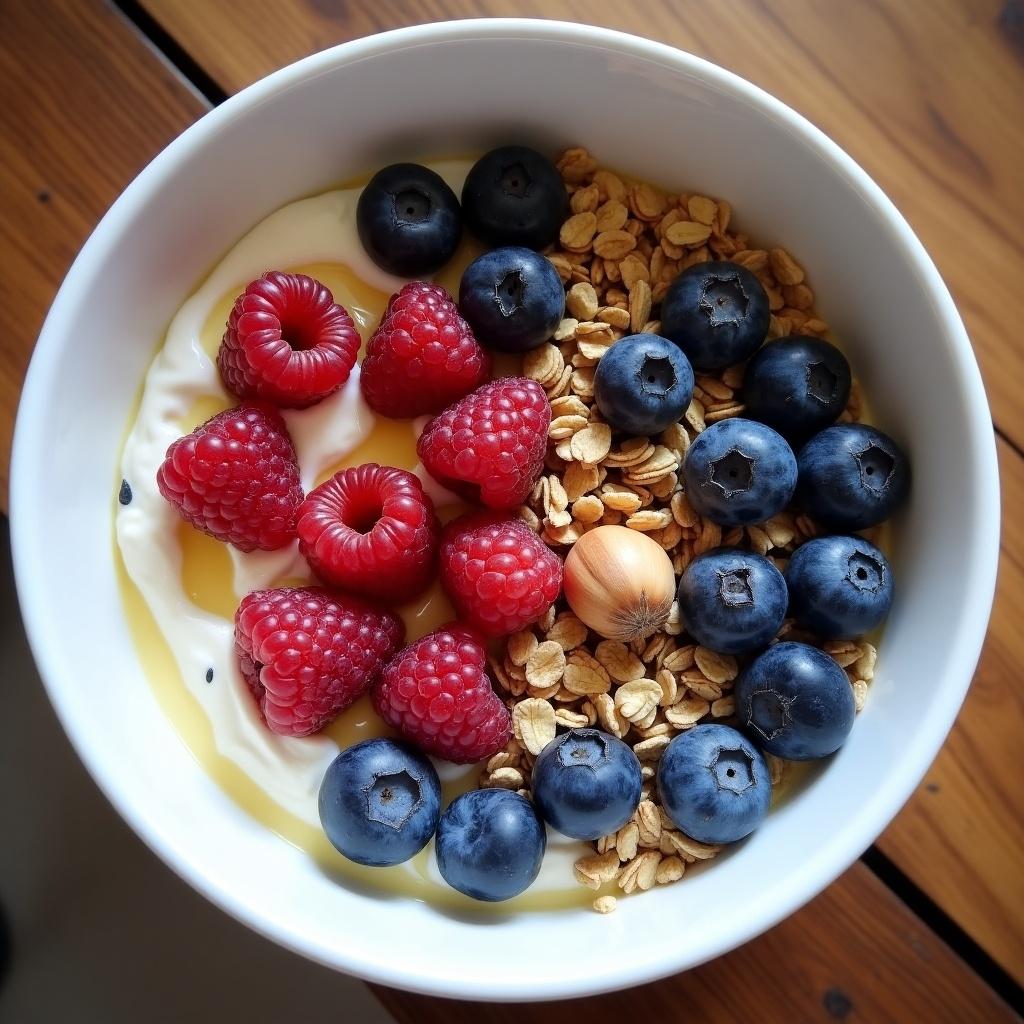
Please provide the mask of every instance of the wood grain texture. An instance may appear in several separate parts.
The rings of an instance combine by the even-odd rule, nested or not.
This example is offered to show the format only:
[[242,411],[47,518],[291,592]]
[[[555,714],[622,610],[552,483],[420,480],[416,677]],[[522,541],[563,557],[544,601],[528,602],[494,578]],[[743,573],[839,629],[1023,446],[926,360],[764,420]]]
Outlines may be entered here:
[[[1018,1019],[962,962],[862,865],[857,865],[805,908],[768,933],[736,951],[693,970],[641,988],[583,1000],[516,1006],[462,1002],[416,996],[375,987],[377,996],[401,1024],[562,1024],[573,1019],[597,1022],[649,1021],[724,1024],[747,1020],[763,1024],[843,1020],[873,1022],[998,1022]],[[494,955],[508,957],[511,971],[532,951],[503,951],[498,943]],[[542,954],[558,956],[557,949]]]
[[6,511],[8,466],[14,418],[22,380],[44,315],[70,262],[103,213],[144,164],[206,109],[205,105],[112,8],[99,0],[15,0],[0,4],[0,78],[4,85],[0,114],[3,159],[0,165],[0,505]]
[[1024,222],[1024,191],[1020,185],[1024,154],[1024,62],[997,25],[1003,0],[706,0],[624,4],[616,0],[381,0],[355,4],[342,0],[216,0],[143,0],[144,5],[228,93],[287,63],[341,41],[399,26],[461,17],[522,15],[588,22],[652,37],[708,58],[766,88],[816,123],[859,161],[899,206],[932,254],[955,296],[978,352],[998,426],[1024,448],[1024,418],[1018,414],[1017,382],[1024,378],[1024,347],[1013,343],[1024,316],[1024,247],[1019,229]]
[[[1019,187],[1024,130],[1016,113],[1024,88],[1024,65],[996,34],[997,0],[857,1],[836,18],[834,0],[728,0],[628,5],[602,0],[434,0],[345,3],[340,0],[143,0],[148,10],[227,92],[235,90],[276,67],[335,42],[402,24],[484,14],[530,14],[590,21],[659,38],[709,57],[761,84],[812,118],[858,158],[907,213],[950,281],[975,337],[1000,425],[1009,436],[1024,442],[1024,418],[1012,391],[1024,368],[1024,349],[1014,342],[1024,316],[1023,259],[1017,231],[1024,220],[1024,195]],[[7,455],[18,385],[45,308],[78,246],[120,189],[153,154],[205,109],[204,103],[152,52],[115,10],[99,1],[0,2],[0,72],[10,95],[0,107],[0,135],[6,144],[0,175],[0,328],[0,472],[5,496]],[[636,992],[589,1001],[592,1020],[617,1020],[641,1007],[663,1019],[788,1021],[821,1019],[1002,1021],[1013,1016],[964,964],[860,864],[809,906],[767,935],[713,964]],[[1008,970],[1024,981],[1023,805],[1017,779],[1024,707],[1014,685],[1024,658],[1024,528],[1007,517],[999,601],[979,675],[957,727],[918,794],[880,841],[883,850]],[[523,1020],[523,1011],[423,999],[380,991],[400,1021]],[[1007,510],[1024,503],[1024,461],[1005,444],[1001,449]],[[564,1017],[566,1006],[535,1006],[527,1018],[540,1023]],[[38,90],[41,68],[52,88]]]
[[1003,498],[1002,556],[994,612],[982,658],[960,717],[940,755],[910,802],[879,840],[878,846],[1020,983],[1024,986],[1024,793],[1020,785],[1024,763],[1024,691],[1021,686],[1024,645],[1020,636],[1024,617],[1024,518],[1024,458],[1002,441],[999,450]]

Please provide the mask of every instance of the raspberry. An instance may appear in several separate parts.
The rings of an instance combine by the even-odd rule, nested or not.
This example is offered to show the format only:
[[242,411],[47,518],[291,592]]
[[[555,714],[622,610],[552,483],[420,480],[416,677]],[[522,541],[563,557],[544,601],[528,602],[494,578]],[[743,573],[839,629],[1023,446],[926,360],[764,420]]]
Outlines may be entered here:
[[462,496],[495,509],[509,509],[524,503],[543,467],[551,411],[546,393],[537,382],[523,378],[503,378],[482,386],[431,420],[418,440],[417,451],[425,467],[436,480]]
[[475,513],[458,518],[449,524],[441,535],[440,579],[460,618],[489,636],[502,636],[517,632],[541,617],[559,595],[562,583],[562,561],[523,522],[486,513]]
[[156,476],[160,493],[177,508],[183,518],[194,527],[241,550],[276,550],[294,539],[296,510],[303,497],[295,451],[280,412],[265,403],[246,403],[216,415],[189,434],[172,443]]
[[238,396],[262,398],[284,407],[302,408],[315,404],[347,382],[362,342],[346,309],[334,302],[332,294],[323,284],[305,275],[270,271],[249,285],[232,308],[216,360],[227,389]]
[[510,741],[512,730],[509,711],[494,691],[486,671],[486,652],[472,632],[457,623],[451,623],[404,648],[387,664],[372,692],[372,702],[381,718],[429,754],[460,764],[476,762],[494,754]]
[[421,594],[432,578],[441,527],[432,502],[417,477],[406,471],[371,463],[343,470],[309,493],[297,511],[297,528],[300,550],[317,576],[332,586],[400,603]]
[[446,290],[440,286],[412,281],[391,298],[384,318],[369,342],[361,368],[360,385],[367,403],[379,414],[396,418],[409,418],[428,413],[437,413],[487,380],[490,373],[490,357],[479,344]]
[[333,594],[321,588],[285,588],[252,592],[242,600],[235,614],[235,649],[243,677],[256,698],[264,720],[271,732],[288,736],[306,736],[319,731],[370,688],[404,638],[404,625],[398,617],[356,598]]

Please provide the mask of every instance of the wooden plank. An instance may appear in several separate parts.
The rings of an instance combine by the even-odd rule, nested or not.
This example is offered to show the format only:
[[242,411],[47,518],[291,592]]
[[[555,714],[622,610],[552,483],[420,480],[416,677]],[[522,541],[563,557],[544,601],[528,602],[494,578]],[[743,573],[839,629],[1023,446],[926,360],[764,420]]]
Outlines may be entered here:
[[[1015,1014],[929,930],[865,866],[858,864],[813,902],[773,930],[736,951],[693,970],[638,989],[580,1000],[523,1006],[447,1001],[374,987],[378,997],[401,1024],[563,1024],[566,1020],[615,1021],[699,1021],[703,1024],[727,1024],[747,1020],[765,1024],[791,1024],[795,1021],[860,1020],[865,1021],[994,1022],[1018,1020]],[[521,951],[521,958],[496,948],[496,956],[508,956],[509,971],[525,970],[531,951]]]
[[154,52],[116,10],[99,0],[0,3],[0,78],[4,83],[4,101],[0,105],[0,136],[4,156],[0,166],[0,368],[0,507],[6,512],[8,464],[14,417],[22,380],[41,322],[69,263],[106,208],[148,160],[207,109],[205,104]]
[[993,618],[982,659],[963,710],[947,742],[916,794],[877,843],[881,849],[1020,983],[1024,985],[1024,796],[1020,784],[1022,764],[1021,739],[1024,735],[1024,692],[1020,686],[1024,652],[1020,623],[1024,622],[1024,522],[1019,515],[1024,503],[1024,458],[1002,441],[999,450],[1003,495],[1002,561]]
[[522,15],[590,22],[662,40],[708,58],[759,84],[810,118],[849,151],[888,192],[924,240],[953,291],[978,350],[998,425],[1020,446],[1024,446],[1024,418],[1018,414],[1017,381],[1024,379],[1024,348],[1013,343],[1015,327],[1024,321],[1024,247],[1017,227],[1024,222],[1024,192],[1019,185],[1024,156],[1024,118],[1020,118],[1020,97],[1024,95],[1024,65],[997,27],[1002,0],[868,0],[843,4],[840,17],[835,0],[697,0],[667,4],[626,4],[613,0],[440,0],[431,4],[383,0],[372,4],[351,4],[333,0],[297,5],[265,0],[142,0],[147,9],[228,93],[287,63],[338,42],[398,26],[456,17]]
[[[0,65],[11,87],[15,110],[0,113],[8,157],[2,170],[5,196],[0,228],[4,233],[3,315],[12,317],[7,334],[18,341],[23,358],[52,290],[77,245],[112,198],[139,166],[204,107],[128,30],[117,16],[99,7],[52,1],[44,5],[4,5],[0,17],[6,43]],[[911,1019],[927,1010],[932,1019],[1006,1019],[1004,1006],[862,866],[858,866],[805,910],[773,932],[730,957],[685,976],[684,1003],[674,994],[663,1003],[672,1020],[680,1006],[703,1006],[709,1019],[733,1019],[745,1009],[764,1020],[766,1002],[781,1008],[789,1019],[850,1013],[850,1002],[868,1018]],[[929,781],[938,778],[939,792],[919,794],[908,813],[922,816],[917,832],[895,837],[884,849],[960,920],[975,903],[981,930],[989,926],[993,889],[1014,865],[1020,835],[1004,823],[993,853],[986,838],[1002,811],[994,801],[985,809],[970,808],[989,777],[986,765],[1009,774],[1012,732],[1001,732],[1006,716],[1000,684],[1017,663],[1012,611],[1024,600],[1019,570],[1007,614],[996,621],[1000,641],[991,671],[983,715],[974,712],[976,693],[963,719],[969,740],[952,739],[951,748],[961,751],[944,776],[940,759]],[[216,6],[179,0],[150,0],[150,9],[223,85],[235,87],[225,76],[234,67],[254,77],[311,49],[411,19],[404,5],[382,3],[368,12],[363,5],[338,5],[339,20],[333,20],[329,3],[317,4],[317,12],[290,4],[283,19],[278,7],[265,1],[245,3],[244,18],[225,1]],[[822,4],[777,0],[767,8],[744,5],[744,19],[753,18],[764,34],[762,54],[748,37],[748,24],[729,24],[724,35],[717,33],[707,5],[684,8],[685,21],[643,10],[644,24],[637,24],[636,8],[612,9],[613,4],[553,2],[516,4],[514,13],[540,13],[600,20],[686,45],[724,63],[743,60],[768,74],[791,36],[801,39],[798,13],[808,10],[822,18]],[[915,14],[914,34],[923,49],[932,30],[935,40],[955,44],[959,38],[958,5],[948,0]],[[992,156],[991,190],[984,199],[1005,218],[1019,210],[1002,174],[1018,137],[1010,130],[999,136],[1006,149]],[[513,12],[510,5],[449,2],[431,5],[430,17]],[[997,892],[1007,915],[993,930],[1004,949],[1020,948],[1019,932],[1014,933],[1013,893]],[[960,858],[981,889],[958,893],[964,905],[944,903],[950,877]],[[201,42],[216,41],[207,56],[166,19],[169,11],[185,12]],[[822,75],[797,54],[779,78],[796,85],[802,76],[791,69],[802,66],[803,81]],[[942,862],[944,875],[930,875],[935,858],[929,853],[936,834],[948,841],[951,856]],[[38,95],[33,72],[43,66],[59,86],[50,97]],[[17,352],[13,364],[0,363],[0,388],[18,379]],[[984,849],[960,853],[973,829],[984,829]],[[430,1020],[422,1001],[414,1001],[404,1019]],[[334,34],[311,42],[307,25],[315,22]],[[998,315],[1013,315],[1014,289],[1008,288]],[[0,408],[11,417],[13,388],[0,392]],[[822,101],[824,127],[855,151],[824,118],[837,117]],[[851,46],[849,20],[844,19],[839,49]],[[950,54],[937,47],[934,62],[950,68]],[[624,996],[601,1000],[602,1007],[627,1006]],[[927,805],[926,796],[949,796],[943,808]],[[886,9],[887,24],[899,24],[905,13]],[[945,216],[955,220],[957,199],[946,199]],[[942,34],[931,24],[932,10],[945,19]],[[761,83],[793,102],[779,86],[764,78]],[[982,302],[983,267],[977,269],[977,295]],[[1017,370],[1011,354],[1001,373],[1011,375]],[[1008,538],[1016,553],[1023,550],[1024,537]],[[965,784],[963,764],[971,765],[973,784]],[[662,991],[677,980],[650,987],[645,994]],[[917,85],[914,96],[932,95],[926,85]],[[879,160],[888,167],[900,166],[897,156]],[[757,79],[751,69],[734,62],[735,69]],[[49,202],[33,199],[41,189],[49,193]],[[818,60],[829,62],[829,52],[818,48]],[[786,31],[774,27],[769,14],[780,19]],[[447,1003],[444,1020],[457,1020]],[[997,77],[1007,72],[996,60]],[[864,3],[863,10],[877,13],[879,9]],[[806,103],[820,104],[820,92]],[[834,65],[847,67],[844,54]],[[256,67],[263,58],[272,61],[265,67]],[[859,125],[854,109],[849,124]],[[132,104],[123,104],[123,96],[131,94]],[[299,44],[300,52],[283,52]],[[988,731],[1000,733],[996,743]],[[793,968],[779,969],[795,959]]]

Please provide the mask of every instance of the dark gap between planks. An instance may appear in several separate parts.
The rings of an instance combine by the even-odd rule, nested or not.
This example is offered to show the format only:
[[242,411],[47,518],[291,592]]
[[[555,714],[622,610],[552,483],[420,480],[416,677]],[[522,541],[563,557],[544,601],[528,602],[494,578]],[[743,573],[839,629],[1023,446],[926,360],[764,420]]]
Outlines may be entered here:
[[108,0],[148,41],[211,105],[216,106],[228,98],[228,94],[218,84],[137,0]]
[[914,915],[936,935],[971,969],[1017,1013],[1024,1013],[1024,989],[936,903],[908,876],[876,846],[872,846],[861,857],[862,863],[912,911]]

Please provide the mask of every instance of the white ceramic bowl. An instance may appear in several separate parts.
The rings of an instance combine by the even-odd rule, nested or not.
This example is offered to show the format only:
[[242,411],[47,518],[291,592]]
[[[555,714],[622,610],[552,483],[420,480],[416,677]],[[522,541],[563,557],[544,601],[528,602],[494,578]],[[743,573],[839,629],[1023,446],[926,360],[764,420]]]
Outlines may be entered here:
[[[809,123],[758,89],[711,64],[656,43],[584,26],[535,21],[495,20],[432,25],[373,36],[311,57],[256,83],[203,118],[157,157],[115,203],[80,253],[51,309],[32,361],[18,418],[11,491],[17,582],[33,650],[59,717],[87,767],[126,820],[171,867],[225,910],[280,943],[332,967],[390,985],[448,996],[501,1000],[573,996],[633,985],[695,965],[756,936],[821,891],[871,843],[917,786],[954,720],[976,663],[992,599],[998,544],[998,480],[991,423],[979,373],[960,319],[935,268],[905,221],[861,168]],[[134,654],[122,615],[111,555],[113,491],[123,433],[141,377],[172,313],[219,254],[251,225],[287,201],[402,157],[476,151],[515,139],[549,150],[584,143],[605,163],[654,182],[728,197],[754,239],[790,248],[810,270],[821,308],[846,346],[880,423],[909,449],[915,473],[912,501],[896,534],[898,590],[870,699],[847,744],[803,793],[774,813],[749,841],[708,870],[666,890],[627,900],[607,919],[585,910],[473,920],[449,915],[417,902],[360,894],[332,883],[303,855],[245,816],[198,767],[159,710]]]

